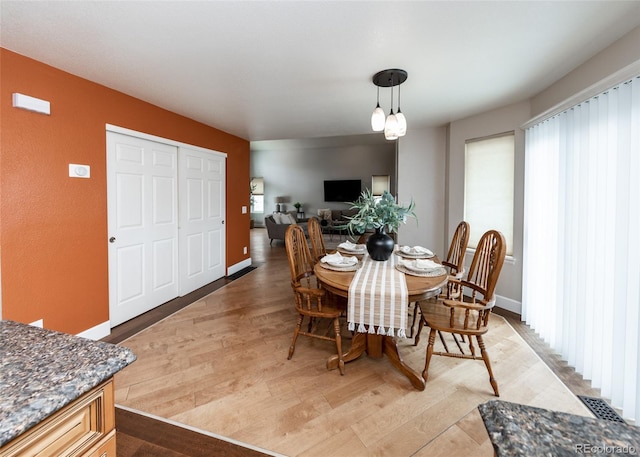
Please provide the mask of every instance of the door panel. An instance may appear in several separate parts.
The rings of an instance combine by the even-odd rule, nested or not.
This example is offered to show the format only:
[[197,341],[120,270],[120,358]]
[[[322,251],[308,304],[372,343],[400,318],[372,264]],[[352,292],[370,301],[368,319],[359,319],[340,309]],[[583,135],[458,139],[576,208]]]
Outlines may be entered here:
[[110,322],[113,327],[178,296],[177,152],[177,147],[107,131],[108,228],[110,240],[109,245],[109,270]]
[[179,153],[180,235],[179,239],[180,271],[180,295],[184,295],[225,275],[225,231],[224,222],[225,212],[224,208],[225,196],[225,158],[220,155],[180,146]]

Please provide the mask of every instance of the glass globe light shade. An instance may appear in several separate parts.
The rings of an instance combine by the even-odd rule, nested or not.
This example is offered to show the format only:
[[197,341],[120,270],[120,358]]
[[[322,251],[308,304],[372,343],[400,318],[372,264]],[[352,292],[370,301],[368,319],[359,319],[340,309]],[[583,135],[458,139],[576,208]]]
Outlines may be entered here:
[[399,128],[397,118],[392,112],[386,119],[384,130],[385,139],[390,140],[394,140],[398,138],[398,130]]
[[400,112],[402,111],[397,111],[399,112],[395,114],[398,125],[398,136],[400,137],[405,135],[406,133],[407,125],[405,116]]
[[371,117],[371,122],[372,130],[376,132],[384,131],[385,125],[385,115],[383,110],[378,103],[378,105],[374,110]]

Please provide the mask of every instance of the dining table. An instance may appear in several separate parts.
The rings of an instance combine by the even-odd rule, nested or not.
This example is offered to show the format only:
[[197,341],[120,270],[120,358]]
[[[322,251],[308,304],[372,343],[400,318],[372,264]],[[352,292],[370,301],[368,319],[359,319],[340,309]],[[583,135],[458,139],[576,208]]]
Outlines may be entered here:
[[[413,387],[421,391],[425,389],[425,381],[421,375],[404,362],[398,350],[396,339],[405,336],[405,328],[397,329],[395,333],[387,330],[377,331],[378,327],[372,331],[356,325],[353,332],[352,342],[348,351],[342,355],[345,363],[354,361],[364,354],[373,358],[381,358],[386,355],[393,366],[408,378]],[[398,245],[389,260],[383,261],[373,261],[367,253],[358,257],[358,268],[340,271],[328,268],[324,263],[318,262],[314,268],[315,275],[323,288],[335,295],[349,299],[349,295],[354,293],[352,283],[359,269],[373,266],[378,267],[382,266],[392,269],[397,265]],[[408,309],[408,304],[432,298],[438,295],[447,284],[448,276],[446,270],[442,269],[441,274],[427,276],[410,274],[406,271],[400,275],[406,283],[406,292],[402,296],[406,301],[404,310]],[[388,296],[386,299],[370,298],[374,307],[386,309],[394,305]],[[334,369],[338,367],[338,355],[333,355],[327,361],[327,369]],[[430,260],[440,263],[436,255]],[[348,310],[347,314],[349,321],[353,313]],[[348,323],[353,328],[353,322]]]

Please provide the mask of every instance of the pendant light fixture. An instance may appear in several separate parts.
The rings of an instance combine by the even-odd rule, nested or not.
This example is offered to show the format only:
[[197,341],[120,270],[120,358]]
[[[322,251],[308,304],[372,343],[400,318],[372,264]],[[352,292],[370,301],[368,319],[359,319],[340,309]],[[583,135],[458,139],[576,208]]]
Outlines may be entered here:
[[[394,140],[405,135],[407,126],[405,116],[401,113],[400,106],[400,85],[407,79],[408,75],[406,71],[399,69],[389,69],[378,72],[372,78],[374,84],[378,89],[377,105],[372,115],[371,121],[373,131],[380,131],[384,130],[385,138],[389,140]],[[379,104],[379,87],[391,87],[391,106],[389,114],[383,122],[384,112]],[[393,102],[393,88],[398,85],[398,109],[394,115]]]
[[399,127],[397,119],[393,111],[393,87],[391,87],[391,107],[390,112],[386,119],[385,123],[384,130],[385,139],[390,140],[394,140],[398,139]]
[[385,126],[385,115],[383,110],[380,106],[379,101],[379,88],[378,86],[377,95],[377,105],[372,114],[371,120],[371,124],[373,131],[378,132],[383,131]]
[[398,109],[396,115],[396,119],[398,123],[398,136],[401,137],[405,135],[406,133],[407,124],[406,123],[406,119],[404,115],[401,111],[400,104],[400,83],[398,86]]

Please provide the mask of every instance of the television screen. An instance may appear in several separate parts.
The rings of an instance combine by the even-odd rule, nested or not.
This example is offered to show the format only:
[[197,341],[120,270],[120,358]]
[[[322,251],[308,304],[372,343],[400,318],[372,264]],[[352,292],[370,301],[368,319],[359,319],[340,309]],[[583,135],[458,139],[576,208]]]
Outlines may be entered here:
[[361,191],[361,180],[324,180],[324,202],[351,202],[355,201],[359,198]]

